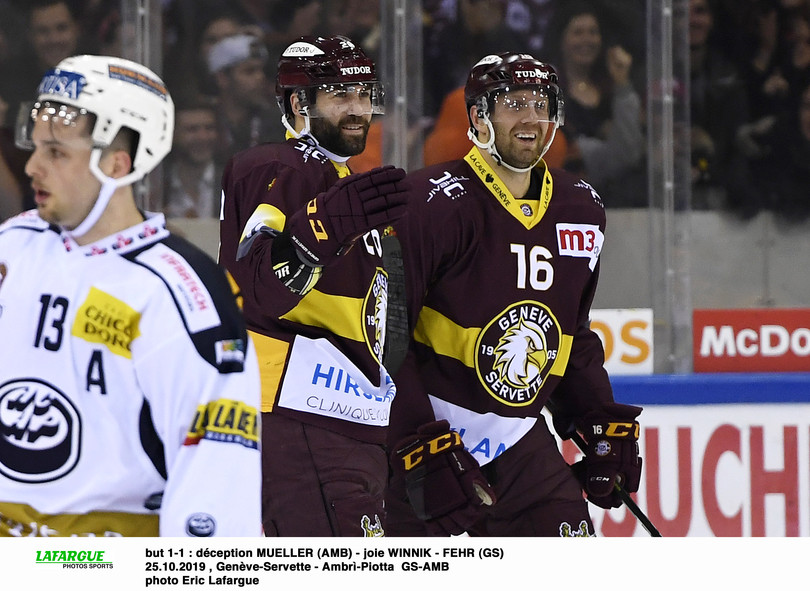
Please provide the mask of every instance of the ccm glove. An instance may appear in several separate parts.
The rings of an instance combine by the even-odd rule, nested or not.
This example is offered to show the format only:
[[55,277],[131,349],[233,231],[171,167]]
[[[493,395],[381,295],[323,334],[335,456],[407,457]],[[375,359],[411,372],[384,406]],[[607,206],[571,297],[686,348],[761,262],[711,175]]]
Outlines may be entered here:
[[458,535],[463,533],[481,517],[480,508],[484,505],[493,505],[496,500],[495,493],[481,472],[478,463],[464,448],[460,435],[450,429],[448,421],[440,420],[420,426],[416,434],[401,441],[391,454],[395,469],[404,470],[406,487],[409,500],[417,516],[425,522],[431,534],[438,536]]
[[390,165],[373,169],[365,173],[353,174],[345,177],[307,203],[306,207],[291,216],[287,230],[302,262],[312,266],[325,266],[344,251],[358,237],[373,229],[391,223],[405,214],[407,193],[404,181],[405,170]]
[[622,502],[615,488],[617,481],[627,493],[636,492],[639,488],[642,464],[638,448],[639,424],[635,419],[642,411],[641,407],[612,403],[597,410],[591,411],[576,421],[577,430],[581,432],[587,443],[584,459],[574,464],[573,468],[585,491],[589,501],[600,507],[607,509],[620,506]]

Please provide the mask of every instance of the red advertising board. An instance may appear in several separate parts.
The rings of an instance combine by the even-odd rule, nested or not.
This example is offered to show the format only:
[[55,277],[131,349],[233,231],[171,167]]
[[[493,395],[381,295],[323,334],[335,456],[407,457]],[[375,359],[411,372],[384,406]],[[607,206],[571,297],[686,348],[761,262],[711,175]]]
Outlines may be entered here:
[[810,372],[810,309],[741,309],[737,310],[693,310],[693,372]]

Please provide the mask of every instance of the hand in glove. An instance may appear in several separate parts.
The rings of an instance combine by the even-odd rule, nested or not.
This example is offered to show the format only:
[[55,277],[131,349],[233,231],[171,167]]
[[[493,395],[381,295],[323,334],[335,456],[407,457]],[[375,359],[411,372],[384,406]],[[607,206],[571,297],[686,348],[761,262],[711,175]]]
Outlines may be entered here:
[[363,173],[353,174],[343,178],[329,189],[308,202],[307,206],[290,217],[287,228],[290,238],[303,262],[312,266],[324,266],[338,256],[356,239],[371,230],[389,224],[405,214],[407,193],[403,180],[406,174],[404,170],[388,165]]
[[440,420],[420,426],[416,434],[401,441],[392,451],[392,459],[395,469],[404,471],[407,494],[417,516],[425,521],[430,533],[437,536],[458,535],[463,533],[481,517],[481,506],[494,504],[496,500],[495,493],[481,472],[477,461],[465,450],[459,434],[450,430],[448,421]]
[[584,459],[572,466],[585,491],[589,501],[603,508],[608,509],[620,506],[622,502],[615,488],[616,481],[627,493],[636,492],[639,488],[642,464],[638,449],[639,424],[635,419],[643,409],[635,406],[613,403],[591,412],[575,421],[577,430],[581,432],[587,443]]

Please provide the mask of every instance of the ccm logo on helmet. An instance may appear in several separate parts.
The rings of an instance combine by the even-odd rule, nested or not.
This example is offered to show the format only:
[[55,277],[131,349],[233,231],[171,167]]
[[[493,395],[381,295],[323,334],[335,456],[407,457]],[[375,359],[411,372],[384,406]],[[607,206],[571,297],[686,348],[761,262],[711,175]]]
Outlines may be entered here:
[[341,67],[341,75],[371,74],[371,70],[370,66],[352,66],[350,67]]

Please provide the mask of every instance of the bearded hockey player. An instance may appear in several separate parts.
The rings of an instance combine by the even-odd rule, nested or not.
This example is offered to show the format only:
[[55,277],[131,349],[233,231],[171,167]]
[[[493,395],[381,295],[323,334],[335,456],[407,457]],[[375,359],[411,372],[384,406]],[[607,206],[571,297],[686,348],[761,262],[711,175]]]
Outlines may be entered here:
[[256,357],[227,278],[214,261],[184,240],[170,235],[163,216],[138,210],[131,185],[156,167],[171,149],[174,105],[161,79],[142,65],[120,58],[84,55],[67,58],[43,76],[36,103],[21,113],[17,144],[33,151],[25,167],[34,189],[37,209],[22,213],[0,227],[0,536],[260,536],[259,378]]
[[385,440],[395,388],[381,362],[385,339],[388,277],[382,266],[381,230],[405,212],[404,171],[387,166],[361,174],[349,174],[347,158],[363,151],[372,114],[382,113],[382,90],[372,61],[349,38],[337,37],[303,37],[285,49],[278,63],[276,94],[287,131],[287,142],[261,145],[235,155],[226,166],[223,178],[223,209],[220,260],[241,289],[248,328],[258,349],[262,382],[263,452],[263,524],[267,536],[382,536],[385,530],[384,496],[388,470]]
[[[638,490],[641,466],[637,450],[639,408],[614,403],[600,340],[589,328],[589,311],[596,288],[606,217],[600,197],[589,184],[561,170],[549,170],[542,159],[563,119],[563,100],[554,68],[525,54],[506,53],[484,57],[472,69],[464,89],[473,147],[463,159],[435,165],[408,175],[410,190],[408,213],[396,227],[403,248],[410,324],[414,328],[409,353],[396,378],[399,393],[393,404],[389,438],[393,478],[387,499],[389,535],[584,536],[594,532],[582,488],[591,502],[606,508],[620,505],[614,486],[618,479],[628,492]],[[565,463],[541,412],[550,399],[556,403],[555,426],[563,437],[575,426],[589,442],[586,456],[573,470]]]

